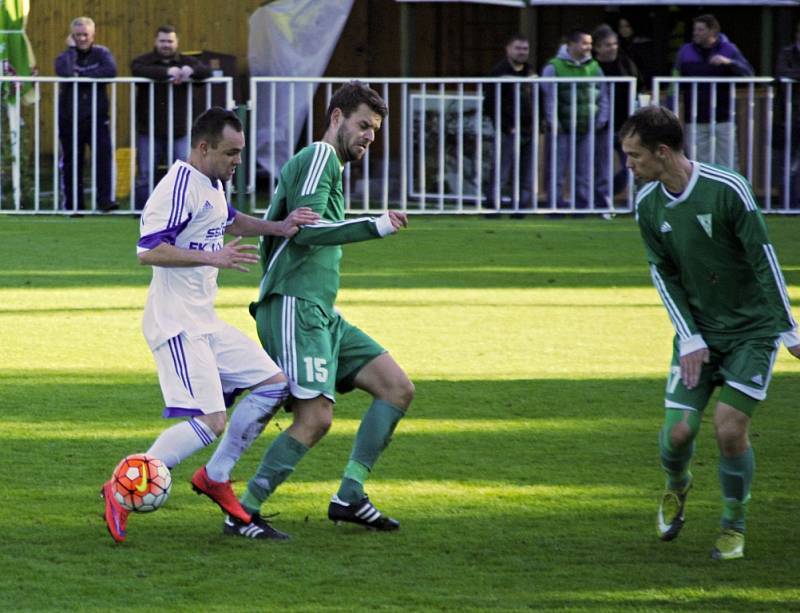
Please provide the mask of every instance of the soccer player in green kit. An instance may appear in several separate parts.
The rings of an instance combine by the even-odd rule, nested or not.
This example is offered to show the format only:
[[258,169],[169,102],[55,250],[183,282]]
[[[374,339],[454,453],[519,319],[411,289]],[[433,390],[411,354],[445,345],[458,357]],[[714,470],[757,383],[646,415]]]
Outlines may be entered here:
[[385,103],[375,91],[356,81],[345,84],[330,99],[323,139],[301,150],[282,168],[278,185],[266,217],[269,221],[283,219],[298,207],[308,207],[321,216],[320,222],[304,226],[291,240],[264,240],[261,245],[263,273],[258,300],[250,306],[262,344],[289,377],[293,423],[275,439],[266,452],[241,501],[255,516],[249,525],[229,516],[225,521],[225,532],[251,538],[286,538],[285,534],[267,525],[259,513],[262,504],[291,473],[306,452],[324,436],[331,424],[336,391],[343,393],[359,387],[374,397],[362,420],[339,489],[329,504],[328,517],[335,522],[346,521],[385,531],[398,529],[400,523],[377,510],[364,492],[363,484],[412,400],[415,388],[403,370],[377,342],[348,322],[333,308],[339,285],[339,263],[343,244],[379,238],[395,233],[407,224],[406,214],[391,210],[377,218],[346,219],[341,175],[345,163],[362,158],[388,112]]
[[717,560],[741,558],[744,554],[745,517],[754,470],[754,455],[748,439],[748,427],[758,401],[765,399],[780,341],[800,359],[800,337],[780,268],[750,184],[739,174],[722,167],[689,160],[683,155],[683,132],[679,119],[668,109],[650,105],[635,112],[619,130],[628,166],[643,185],[637,196],[637,217],[653,280],[675,329],[672,361],[665,392],[665,418],[659,439],[661,463],[668,480],[658,511],[657,526],[659,537],[666,542],[677,537],[683,524],[686,499],[693,480],[690,465],[703,411],[715,387],[721,386],[713,418],[720,455],[718,471],[723,503],[720,532],[711,554]]

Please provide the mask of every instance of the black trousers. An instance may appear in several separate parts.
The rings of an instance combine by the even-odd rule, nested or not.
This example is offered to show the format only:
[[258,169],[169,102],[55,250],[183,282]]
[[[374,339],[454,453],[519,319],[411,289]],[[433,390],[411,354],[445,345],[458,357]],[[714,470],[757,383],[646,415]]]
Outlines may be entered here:
[[[61,186],[64,197],[63,201],[67,210],[85,210],[84,193],[84,166],[85,150],[89,149],[96,162],[96,174],[97,204],[98,208],[107,208],[114,201],[111,182],[113,158],[108,118],[98,118],[96,125],[96,149],[91,151],[92,137],[92,126],[91,119],[79,120],[77,128],[77,138],[76,159],[73,159],[73,126],[71,120],[59,122],[59,137],[62,151],[61,166]],[[77,182],[73,184],[73,167],[77,170]],[[76,188],[77,194],[73,194]]]

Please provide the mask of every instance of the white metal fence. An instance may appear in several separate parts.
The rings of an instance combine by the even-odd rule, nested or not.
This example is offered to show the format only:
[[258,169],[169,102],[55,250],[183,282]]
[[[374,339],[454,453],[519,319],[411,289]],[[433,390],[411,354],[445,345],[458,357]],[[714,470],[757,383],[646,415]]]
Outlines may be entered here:
[[[389,103],[390,113],[363,160],[345,166],[344,187],[347,210],[352,213],[384,210],[392,205],[414,214],[514,212],[527,213],[630,211],[633,204],[630,189],[614,196],[611,186],[620,165],[614,158],[614,131],[599,129],[620,119],[614,110],[616,98],[624,98],[627,112],[635,108],[635,78],[582,79],[577,82],[568,78],[474,79],[372,79],[367,82]],[[325,111],[335,87],[348,79],[272,78],[251,78],[249,195],[252,210],[264,210],[275,187],[280,167],[294,152],[318,138],[323,129]],[[590,107],[587,126],[581,125],[579,100],[584,87],[607,97],[610,108],[601,125],[598,109]],[[572,105],[571,121],[562,122],[547,120],[548,100],[565,91]],[[583,179],[594,187],[602,179],[606,190],[590,189],[583,199],[578,197]],[[582,152],[592,160],[584,174],[581,165]],[[559,159],[559,150],[571,153]]]
[[[344,187],[348,213],[378,212],[391,207],[424,214],[529,213],[602,213],[631,211],[635,188],[614,132],[641,100],[631,78],[578,79],[536,77],[524,79],[372,79],[367,82],[385,98],[391,111],[363,160],[345,166]],[[184,144],[173,138],[174,93],[169,87],[166,113],[156,113],[153,82],[141,78],[83,79],[0,77],[4,95],[0,132],[0,213],[73,213],[81,191],[86,202],[84,213],[103,211],[103,164],[110,162],[112,197],[119,213],[136,212],[136,181],[148,194],[157,178],[155,147],[163,144],[170,161]],[[689,156],[731,166],[749,178],[766,212],[800,213],[800,160],[798,136],[797,82],[759,77],[728,79],[656,78],[651,99],[671,107],[685,120]],[[323,133],[326,107],[336,87],[349,79],[257,77],[250,80],[247,162],[237,176],[237,203],[259,213],[269,204],[283,162]],[[234,107],[232,79],[222,77],[191,85],[182,114],[189,127],[194,116],[212,104]],[[60,88],[72,85],[89,88],[89,113],[83,118],[59,110]],[[104,161],[98,105],[103,88],[108,91],[110,151]],[[134,109],[137,92],[147,91],[146,139],[138,134]],[[81,188],[78,165],[63,163],[83,156],[88,148],[85,188]],[[136,140],[146,148],[147,172],[137,174]],[[166,130],[166,144],[153,137],[158,127]],[[78,88],[71,87],[72,108],[77,108]],[[34,103],[25,106],[21,101],[27,90]]]
[[[155,147],[164,145],[164,155],[171,161],[175,155],[174,116],[185,114],[187,135],[195,116],[214,103],[233,108],[232,79],[228,77],[215,77],[202,82],[186,84],[185,109],[175,109],[175,93],[172,85],[134,77],[107,79],[46,77],[0,77],[2,92],[2,113],[0,117],[0,213],[97,213],[104,207],[117,206],[114,212],[129,213],[136,211],[134,197],[137,174],[135,148],[138,136],[135,107],[137,94],[143,88],[147,99],[147,129],[144,133],[149,162],[147,190],[151,191],[157,171]],[[157,113],[154,103],[156,87],[166,87],[167,112]],[[165,122],[167,126],[165,139],[156,138],[156,122]],[[119,198],[119,191],[128,192],[129,199]],[[88,162],[83,162],[88,147]],[[109,107],[105,113],[105,99]]]

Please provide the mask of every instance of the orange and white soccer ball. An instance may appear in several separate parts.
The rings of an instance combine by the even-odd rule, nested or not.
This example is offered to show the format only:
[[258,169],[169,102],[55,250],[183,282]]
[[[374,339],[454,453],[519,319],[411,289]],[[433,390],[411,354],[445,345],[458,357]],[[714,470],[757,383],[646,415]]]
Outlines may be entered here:
[[126,457],[116,467],[113,474],[113,493],[117,501],[127,510],[138,512],[149,512],[157,510],[165,503],[169,495],[172,483],[170,471],[160,459],[144,454],[134,454]]

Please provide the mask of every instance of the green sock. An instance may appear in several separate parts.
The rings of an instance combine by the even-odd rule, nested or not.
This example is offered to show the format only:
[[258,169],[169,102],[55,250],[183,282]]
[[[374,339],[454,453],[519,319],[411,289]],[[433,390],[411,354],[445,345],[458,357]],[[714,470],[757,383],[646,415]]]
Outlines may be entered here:
[[349,461],[345,469],[337,496],[345,502],[358,502],[364,495],[364,483],[378,458],[382,452],[388,445],[397,424],[404,414],[402,410],[384,401],[375,399],[361,420]]
[[249,480],[247,489],[240,501],[248,512],[259,512],[262,504],[293,471],[296,466],[308,450],[306,446],[290,436],[287,432],[281,432],[264,454],[254,477]]
[[721,519],[721,527],[725,529],[733,529],[743,533],[745,529],[745,519],[748,503],[750,499],[750,489],[755,469],[754,453],[751,446],[746,452],[738,456],[731,457],[721,456],[719,464],[719,478],[723,501],[723,511]]

